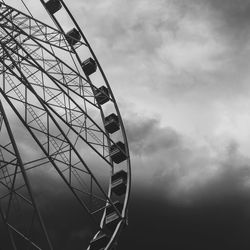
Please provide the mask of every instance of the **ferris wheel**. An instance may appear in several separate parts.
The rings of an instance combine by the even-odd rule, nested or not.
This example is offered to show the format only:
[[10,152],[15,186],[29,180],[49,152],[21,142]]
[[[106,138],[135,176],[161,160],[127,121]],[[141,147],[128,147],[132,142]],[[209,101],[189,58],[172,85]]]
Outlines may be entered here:
[[[80,27],[63,0],[37,0],[36,8],[45,12],[44,20],[40,20],[24,0],[0,0],[0,192],[0,222],[1,244],[7,249],[27,250],[34,249],[66,249],[57,245],[58,239],[57,233],[44,214],[58,205],[55,197],[65,195],[73,203],[77,205],[82,216],[82,226],[88,231],[82,239],[80,249],[97,250],[115,249],[120,233],[127,224],[131,177],[129,150],[123,123],[117,104],[109,83],[98,60]],[[75,216],[69,205],[62,204],[67,211],[67,217]],[[55,199],[51,200],[52,191]],[[75,250],[72,246],[67,249]]]

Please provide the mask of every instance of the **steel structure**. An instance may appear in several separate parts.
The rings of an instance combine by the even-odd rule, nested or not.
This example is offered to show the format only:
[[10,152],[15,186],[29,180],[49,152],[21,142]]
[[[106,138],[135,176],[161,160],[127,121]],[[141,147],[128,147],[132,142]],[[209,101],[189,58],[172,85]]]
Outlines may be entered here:
[[[52,229],[47,227],[48,222],[43,218],[44,207],[43,202],[49,194],[45,192],[38,193],[38,189],[39,175],[48,176],[54,180],[58,180],[67,187],[68,193],[81,208],[81,212],[87,216],[91,223],[88,242],[84,242],[87,250],[114,249],[121,231],[127,223],[127,214],[131,177],[129,151],[123,122],[115,99],[106,77],[87,39],[63,0],[36,1],[38,7],[47,11],[49,19],[54,22],[50,25],[35,18],[23,0],[10,1],[11,7],[7,2],[2,0],[0,4],[0,107],[0,215],[5,229],[1,234],[7,237],[8,249],[59,249],[55,244],[55,240],[50,234]],[[13,7],[13,2],[21,2],[27,11],[22,11]],[[73,28],[66,32],[62,19],[68,19]]]

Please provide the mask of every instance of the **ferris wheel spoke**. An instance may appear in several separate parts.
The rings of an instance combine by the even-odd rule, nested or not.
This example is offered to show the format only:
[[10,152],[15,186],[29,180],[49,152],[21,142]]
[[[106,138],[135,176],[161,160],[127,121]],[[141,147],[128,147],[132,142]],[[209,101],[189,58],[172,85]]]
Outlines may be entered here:
[[[8,223],[6,223],[6,224],[10,230],[18,235],[23,239],[26,241],[36,249],[41,250],[42,250],[41,248],[30,239],[31,238],[24,235],[26,234],[21,233],[20,230],[19,230],[10,224]],[[52,247],[51,249],[53,249]]]
[[9,227],[8,226],[5,222],[5,218],[4,213],[2,210],[1,199],[0,201],[0,215],[2,219],[4,225],[6,229],[8,237],[9,237],[10,243],[13,250],[17,250],[16,244],[14,239],[13,234]]

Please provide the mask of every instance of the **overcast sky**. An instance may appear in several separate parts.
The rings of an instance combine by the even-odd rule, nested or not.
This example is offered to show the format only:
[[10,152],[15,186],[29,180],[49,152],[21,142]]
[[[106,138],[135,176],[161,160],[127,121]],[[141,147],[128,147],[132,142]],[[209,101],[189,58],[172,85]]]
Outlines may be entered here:
[[[90,42],[111,84],[125,122],[131,154],[133,173],[133,189],[131,205],[131,224],[122,240],[121,249],[145,249],[153,249],[162,246],[163,242],[172,249],[205,249],[243,249],[249,249],[250,243],[246,241],[250,226],[250,154],[250,70],[250,0],[94,0],[88,1],[80,0],[65,1]],[[163,231],[167,233],[171,240],[166,244],[167,238],[158,243],[151,230],[154,225],[159,238],[164,237]],[[137,238],[133,233],[145,226],[149,226]],[[155,221],[153,216],[157,213],[159,225]],[[34,0],[29,0],[29,2],[35,10]],[[143,240],[143,234],[148,235],[147,240]],[[132,240],[137,246],[132,248]],[[200,246],[206,240],[207,244]],[[149,222],[153,225],[150,229]]]
[[134,180],[142,185],[162,185],[162,195],[174,202],[191,202],[201,192],[218,182],[226,184],[230,174],[233,188],[245,190],[250,189],[249,167],[250,132],[249,128],[250,122],[249,110],[250,106],[249,91],[249,58],[250,2],[245,0],[238,1],[192,0],[159,0],[153,1],[145,0],[127,1],[121,0],[97,1],[78,1],[69,4],[73,13],[83,28],[101,63],[109,79],[126,123],[132,156]]

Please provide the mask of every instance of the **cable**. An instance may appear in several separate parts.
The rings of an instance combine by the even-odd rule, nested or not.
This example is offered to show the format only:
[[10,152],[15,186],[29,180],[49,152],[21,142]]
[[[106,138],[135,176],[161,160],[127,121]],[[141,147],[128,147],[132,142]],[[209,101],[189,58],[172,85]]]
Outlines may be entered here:
[[30,15],[32,18],[33,16],[26,4],[25,4],[23,0],[21,0],[22,3]]

